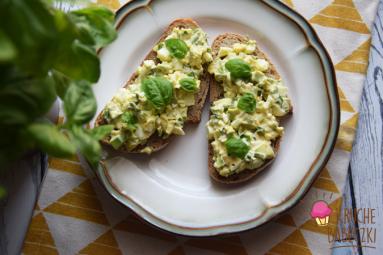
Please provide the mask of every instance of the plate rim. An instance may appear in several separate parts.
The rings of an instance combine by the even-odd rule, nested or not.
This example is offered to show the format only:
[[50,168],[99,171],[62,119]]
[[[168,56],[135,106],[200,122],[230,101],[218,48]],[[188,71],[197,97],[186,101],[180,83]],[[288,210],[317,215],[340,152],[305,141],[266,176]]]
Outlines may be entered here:
[[[326,86],[326,92],[329,103],[329,111],[330,119],[326,136],[324,142],[320,151],[301,181],[289,195],[277,205],[267,207],[258,215],[254,218],[242,222],[230,224],[224,224],[216,226],[200,227],[192,227],[182,226],[172,223],[160,218],[147,210],[127,195],[120,191],[107,172],[105,163],[101,160],[98,167],[94,169],[98,180],[110,195],[120,203],[130,209],[147,223],[157,228],[171,233],[185,236],[202,237],[221,235],[243,232],[259,227],[265,224],[296,205],[307,193],[327,163],[334,149],[340,125],[340,103],[334,66],[329,54],[311,24],[300,14],[282,2],[277,0],[261,0],[260,2],[293,22],[301,31],[305,38],[306,42],[314,51],[320,60],[324,79]],[[118,30],[128,16],[141,8],[150,8],[151,3],[158,0],[131,0],[120,7],[116,12],[116,29]],[[282,208],[273,213],[267,216],[267,212],[275,208]],[[261,219],[266,215],[267,217],[262,222]],[[100,48],[98,55],[102,50]]]

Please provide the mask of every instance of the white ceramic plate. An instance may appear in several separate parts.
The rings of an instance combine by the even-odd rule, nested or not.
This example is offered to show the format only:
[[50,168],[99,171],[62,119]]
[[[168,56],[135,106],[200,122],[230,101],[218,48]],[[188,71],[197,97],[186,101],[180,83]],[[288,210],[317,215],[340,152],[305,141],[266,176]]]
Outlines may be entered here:
[[127,158],[110,158],[104,161],[103,166],[96,170],[100,180],[113,197],[130,208],[144,219],[158,227],[179,234],[198,236],[206,236],[240,231],[259,226],[294,205],[308,189],[313,181],[327,161],[333,147],[339,124],[339,108],[334,71],[331,61],[314,31],[304,19],[287,7],[277,1],[267,0],[262,1],[240,0],[165,0],[145,1],[135,0],[126,5],[118,11],[117,24],[119,35],[118,39],[100,53],[102,74],[95,90],[100,112],[113,95],[128,79],[154,45],[165,28],[176,18],[189,17],[194,18],[208,34],[210,42],[220,33],[233,32],[245,35],[257,40],[258,44],[268,55],[277,68],[289,89],[294,107],[294,114],[284,123],[285,133],[278,156],[272,166],[250,182],[235,187],[215,184],[209,177],[207,167],[207,142],[205,125],[208,119],[208,105],[204,108],[202,121],[199,125],[186,127],[186,136],[175,138],[167,148],[150,156],[138,155]]

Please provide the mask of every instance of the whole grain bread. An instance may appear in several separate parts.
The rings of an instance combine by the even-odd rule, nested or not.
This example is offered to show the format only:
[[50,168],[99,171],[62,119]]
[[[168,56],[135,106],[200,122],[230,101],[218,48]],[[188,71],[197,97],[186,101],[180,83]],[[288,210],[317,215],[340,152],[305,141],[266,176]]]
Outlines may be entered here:
[[[207,93],[209,89],[209,76],[206,66],[200,78],[201,82],[199,91],[195,96],[195,103],[193,106],[189,106],[187,114],[187,118],[184,124],[199,123],[201,118],[202,109],[206,99]],[[147,146],[153,147],[153,151],[157,151],[163,149],[170,141],[173,137],[173,134],[165,139],[160,137],[156,133],[150,137],[145,144],[138,145],[133,151],[129,151],[122,145],[118,150],[119,152],[130,153],[140,153],[140,151]],[[169,25],[161,36],[157,43],[157,44],[165,40],[167,36],[171,33],[174,28],[198,28],[199,26],[195,21],[189,18],[183,18],[175,20]],[[148,60],[152,60],[158,63],[157,54],[155,51],[151,50],[147,55],[143,61]],[[99,126],[105,124],[107,124],[103,117],[104,109],[98,116],[95,122],[95,126]],[[135,71],[130,78],[124,86],[127,87],[135,81],[138,75]],[[100,142],[105,146],[111,147],[108,141],[105,139]]]
[[[256,169],[246,169],[236,174],[231,175],[227,177],[221,176],[215,168],[213,158],[213,149],[211,145],[211,141],[209,141],[208,146],[208,167],[210,176],[216,181],[221,183],[230,184],[234,184],[243,182],[247,181],[263,170],[273,162],[274,158],[267,161],[260,167]],[[214,41],[212,45],[212,51],[213,59],[217,57],[220,47],[230,47],[236,43],[242,43],[246,42],[250,39],[241,35],[230,33],[225,33],[218,36]],[[222,86],[215,80],[212,74],[210,80],[210,94],[209,98],[210,104],[224,96],[224,92]],[[266,75],[270,76],[276,79],[280,79],[280,75],[277,71],[275,67],[270,61],[264,53],[257,47],[254,53],[257,57],[265,59],[270,63],[270,67],[266,73]],[[281,138],[277,138],[272,144],[275,154],[276,155],[279,149],[280,142]],[[292,107],[290,113],[292,113]]]

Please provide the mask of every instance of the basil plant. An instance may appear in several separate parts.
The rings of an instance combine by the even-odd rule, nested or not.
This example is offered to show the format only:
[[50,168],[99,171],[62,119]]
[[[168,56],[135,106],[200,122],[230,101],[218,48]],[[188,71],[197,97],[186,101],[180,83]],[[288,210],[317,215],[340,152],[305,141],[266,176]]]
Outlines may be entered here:
[[[100,62],[97,54],[97,50],[113,41],[117,35],[114,26],[114,13],[105,8],[92,6],[82,9],[66,12],[53,8],[48,1],[40,0],[0,0],[0,7],[0,167],[4,168],[30,150],[39,149],[55,157],[68,157],[80,151],[91,164],[97,164],[100,158],[101,150],[99,141],[111,131],[112,126],[105,126],[91,130],[83,127],[94,117],[96,110],[96,102],[92,89],[92,84],[98,81],[100,74]],[[45,116],[58,97],[62,100],[66,121],[59,125],[49,122]]]

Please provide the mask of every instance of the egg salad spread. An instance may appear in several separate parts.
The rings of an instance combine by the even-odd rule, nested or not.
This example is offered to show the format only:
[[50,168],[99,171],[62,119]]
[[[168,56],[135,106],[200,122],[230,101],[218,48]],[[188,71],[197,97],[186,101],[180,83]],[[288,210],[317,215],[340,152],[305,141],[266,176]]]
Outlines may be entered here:
[[255,40],[250,40],[245,43],[236,43],[229,47],[221,47],[216,57],[210,65],[208,71],[214,75],[216,81],[223,87],[224,97],[212,103],[209,123],[207,123],[208,135],[213,151],[214,166],[220,175],[226,177],[240,172],[246,169],[257,169],[267,161],[275,157],[273,143],[283,134],[284,128],[280,127],[277,118],[288,114],[291,110],[291,102],[288,96],[287,90],[282,81],[270,75],[270,63],[265,59],[255,56],[256,44]]
[[[103,113],[103,117],[106,123],[114,125],[114,129],[108,139],[111,145],[116,149],[124,146],[129,151],[133,150],[139,145],[145,144],[154,133],[165,139],[171,135],[184,135],[183,127],[187,116],[188,107],[195,104],[195,96],[200,88],[200,78],[203,72],[203,66],[212,61],[211,50],[207,42],[207,35],[199,28],[174,28],[167,38],[153,47],[158,57],[154,60],[145,60],[136,72],[137,76],[134,81],[125,88],[121,88],[118,92],[106,106]],[[151,153],[153,148],[146,146],[140,152]]]

